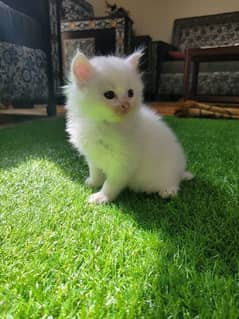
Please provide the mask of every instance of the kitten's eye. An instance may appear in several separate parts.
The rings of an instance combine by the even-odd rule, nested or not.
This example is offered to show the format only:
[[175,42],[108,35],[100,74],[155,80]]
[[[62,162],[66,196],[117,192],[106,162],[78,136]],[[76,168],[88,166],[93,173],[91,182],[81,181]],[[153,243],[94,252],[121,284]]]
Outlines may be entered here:
[[115,98],[116,95],[115,95],[114,91],[111,90],[109,91],[104,92],[104,97],[108,99],[112,99]]
[[134,92],[133,89],[129,89],[128,92],[128,97],[131,98],[134,96]]

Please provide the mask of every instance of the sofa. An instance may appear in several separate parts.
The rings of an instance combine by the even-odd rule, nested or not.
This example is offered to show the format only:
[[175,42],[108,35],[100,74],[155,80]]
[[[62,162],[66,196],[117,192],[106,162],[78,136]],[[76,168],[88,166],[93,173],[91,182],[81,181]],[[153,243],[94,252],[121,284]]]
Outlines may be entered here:
[[[157,42],[158,70],[159,74],[157,84],[157,92],[159,99],[163,100],[168,99],[177,99],[183,96],[184,49],[189,48],[196,48],[206,46],[239,45],[239,12],[231,12],[227,13],[179,19],[175,20],[173,29],[172,42],[168,43],[161,41]],[[200,66],[198,84],[198,94],[210,96],[217,95],[231,96],[238,95],[239,89],[239,61],[224,61],[222,62],[201,63]]]
[[60,35],[59,8],[57,0],[43,0],[39,1],[19,0],[0,0],[0,104],[11,104],[15,107],[31,107],[35,104],[47,104],[47,111],[48,115],[54,115],[56,112],[56,92],[59,85],[60,74],[60,62],[59,58],[60,50]]

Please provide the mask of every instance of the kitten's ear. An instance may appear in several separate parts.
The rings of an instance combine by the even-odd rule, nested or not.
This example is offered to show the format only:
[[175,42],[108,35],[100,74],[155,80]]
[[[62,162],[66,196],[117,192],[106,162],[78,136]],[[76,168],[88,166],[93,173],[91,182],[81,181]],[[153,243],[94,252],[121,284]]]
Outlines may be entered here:
[[129,64],[130,64],[135,68],[137,68],[140,62],[140,60],[144,53],[143,54],[143,50],[137,50],[137,51],[130,55],[126,60]]
[[94,75],[95,71],[93,67],[88,59],[82,52],[78,51],[74,58],[73,59],[71,66],[71,71],[74,77],[80,85],[85,85]]

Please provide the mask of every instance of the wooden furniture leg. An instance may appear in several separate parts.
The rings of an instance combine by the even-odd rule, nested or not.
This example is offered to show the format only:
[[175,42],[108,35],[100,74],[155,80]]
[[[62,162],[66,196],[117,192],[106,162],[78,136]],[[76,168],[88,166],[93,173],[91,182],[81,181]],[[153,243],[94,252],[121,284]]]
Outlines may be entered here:
[[199,62],[197,61],[193,61],[193,65],[192,78],[192,82],[191,97],[193,100],[197,96],[198,80],[199,66]]
[[185,58],[184,69],[184,100],[185,100],[189,99],[190,93],[190,75],[191,61],[191,57],[189,53],[189,49],[186,49],[185,54],[186,54]]

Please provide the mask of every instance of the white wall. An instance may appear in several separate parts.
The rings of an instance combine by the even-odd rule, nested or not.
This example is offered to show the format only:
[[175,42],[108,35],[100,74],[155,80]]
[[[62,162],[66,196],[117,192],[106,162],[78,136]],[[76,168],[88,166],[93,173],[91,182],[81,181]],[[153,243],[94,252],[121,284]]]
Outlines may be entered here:
[[[172,32],[173,22],[176,18],[196,16],[234,11],[239,11],[239,0],[137,0],[107,0],[111,3],[116,3],[121,6],[130,11],[130,15],[134,22],[134,27],[137,34],[140,35],[148,34],[155,40],[159,40],[170,41]],[[89,0],[94,7],[96,16],[101,16],[105,15],[105,0]]]

